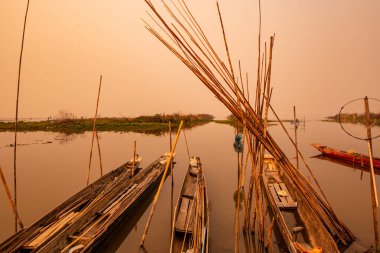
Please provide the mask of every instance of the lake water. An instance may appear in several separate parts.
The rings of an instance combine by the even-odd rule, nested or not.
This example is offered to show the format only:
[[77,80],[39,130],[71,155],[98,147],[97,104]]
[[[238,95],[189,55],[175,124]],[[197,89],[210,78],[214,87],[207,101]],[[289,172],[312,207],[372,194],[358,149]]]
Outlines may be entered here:
[[[86,186],[92,132],[68,137],[57,133],[45,132],[28,132],[18,134],[19,145],[18,149],[17,184],[17,201],[19,214],[24,224],[28,226],[75,193]],[[337,214],[351,230],[357,238],[357,243],[368,248],[374,244],[369,173],[342,166],[331,162],[310,157],[320,153],[309,144],[318,143],[344,150],[353,149],[360,153],[367,153],[367,143],[353,138],[343,132],[338,123],[313,121],[298,129],[298,139],[299,147]],[[234,226],[235,204],[234,196],[237,185],[237,155],[232,146],[234,139],[234,127],[215,123],[210,123],[186,131],[190,154],[200,156],[207,182],[210,211],[210,236],[212,252],[234,252]],[[170,242],[171,208],[176,202],[188,165],[188,155],[184,138],[182,133],[176,151],[174,175],[174,187],[170,176],[165,181],[145,243],[145,249],[140,248],[139,244],[149,212],[154,193],[150,194],[141,207],[121,227],[102,252],[168,252]],[[137,152],[144,157],[140,167],[146,167],[161,154],[169,149],[169,135],[158,136],[132,133],[102,132],[99,134],[104,173],[114,169],[131,158],[133,153],[133,142],[137,140]],[[13,148],[7,145],[13,143],[13,133],[4,132],[0,134],[0,163],[11,191],[13,193]],[[0,195],[0,242],[15,233],[14,217],[2,185]],[[269,127],[270,133],[293,162],[295,154],[294,148],[279,125]],[[91,182],[100,177],[100,170],[96,145],[94,145],[93,159],[90,177]],[[375,156],[379,157],[379,140],[375,140],[373,144]],[[251,252],[245,249],[243,236],[240,236],[240,252]],[[355,126],[353,131],[366,131],[360,126]],[[300,162],[301,170],[308,176],[305,166]],[[288,132],[293,133],[293,126],[287,123]]]

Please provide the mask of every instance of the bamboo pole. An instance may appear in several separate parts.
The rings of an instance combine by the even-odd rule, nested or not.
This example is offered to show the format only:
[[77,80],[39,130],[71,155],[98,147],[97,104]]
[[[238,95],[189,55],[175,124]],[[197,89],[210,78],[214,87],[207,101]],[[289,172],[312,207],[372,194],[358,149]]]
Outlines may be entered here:
[[293,106],[294,118],[294,125],[295,135],[295,139],[296,155],[296,168],[299,169],[299,165],[298,152],[297,153],[298,148],[297,135],[297,123],[296,112],[296,108],[297,107]]
[[368,99],[367,95],[364,99],[365,111],[365,116],[367,132],[367,137],[368,149],[370,160],[370,170],[371,188],[372,206],[373,216],[374,228],[375,240],[376,248],[376,252],[380,252],[380,245],[378,229],[378,224],[377,211],[378,203],[377,190],[374,172],[373,157],[372,146],[372,142],[371,123],[369,106]]
[[140,245],[142,247],[144,243],[149,227],[151,221],[157,202],[163,183],[165,180],[169,166],[171,163],[172,157],[176,147],[183,124],[183,121],[181,121],[178,130],[172,149],[168,158],[165,170],[160,183],[159,187],[155,196],[151,211],[146,224],[143,235],[141,240]]
[[101,152],[99,138],[98,133],[99,132],[95,131],[96,137],[97,142],[98,152],[100,167],[100,172],[102,178],[103,175],[103,170],[102,161]]
[[136,140],[134,142],[133,155],[133,159],[132,174],[132,178],[134,175],[135,162],[136,156]]
[[101,88],[102,80],[102,75],[100,75],[100,79],[98,93],[97,100],[96,109],[93,122],[93,132],[91,145],[90,154],[88,170],[87,183],[87,185],[89,185],[90,171],[91,166],[92,154],[94,140],[96,128],[96,122],[98,110],[99,100]]
[[20,227],[22,230],[24,227],[24,226],[18,214],[15,204],[13,200],[10,192],[9,189],[8,185],[7,185],[5,177],[2,170],[1,165],[0,167],[0,176],[3,183],[4,189],[8,198],[8,200],[11,206],[13,212]]
[[[14,195],[14,202],[15,208],[17,211],[17,141],[18,123],[19,101],[20,88],[22,64],[23,52],[25,37],[26,26],[29,7],[29,3],[30,1],[28,0],[27,3],[24,19],[23,31],[21,43],[21,47],[19,60],[18,79],[17,85],[16,106],[15,118],[14,143]],[[18,229],[17,224],[17,218],[15,221],[15,231],[16,233]]]
[[[173,149],[172,148],[172,132],[171,125],[171,121],[169,121],[169,150]],[[170,172],[172,179],[172,184],[174,183],[173,180],[173,165],[171,162],[170,167]]]

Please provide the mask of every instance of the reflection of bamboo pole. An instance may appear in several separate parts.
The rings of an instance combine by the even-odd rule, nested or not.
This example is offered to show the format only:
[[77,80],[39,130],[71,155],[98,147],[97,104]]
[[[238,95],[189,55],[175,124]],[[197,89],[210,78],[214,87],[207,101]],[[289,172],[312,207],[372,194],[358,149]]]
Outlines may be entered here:
[[[19,60],[18,81],[17,86],[16,105],[15,126],[14,147],[14,199],[15,209],[17,210],[17,168],[16,164],[17,158],[17,128],[18,118],[19,98],[20,84],[21,76],[22,60],[24,43],[26,26],[27,19],[29,6],[29,0],[27,2],[27,3],[25,15],[24,20],[23,32],[22,37],[20,55]],[[17,218],[15,221],[15,232],[17,232]]]
[[95,131],[97,143],[98,151],[99,158],[100,168],[101,176],[103,176],[103,171],[102,162],[101,153],[99,140],[98,133],[99,132]]
[[145,228],[140,244],[140,246],[143,246],[149,227],[158,199],[163,183],[165,180],[167,173],[169,167],[172,161],[172,157],[178,141],[183,124],[183,122],[182,120],[179,126],[175,141],[167,161],[166,167],[160,183],[159,187],[155,196],[151,211],[146,224]]
[[299,163],[298,154],[297,149],[298,151],[297,135],[297,123],[296,112],[296,108],[297,107],[293,106],[294,118],[294,124],[295,134],[295,138],[296,154],[296,168],[299,169]]
[[[171,127],[171,123],[169,120],[169,148],[170,148],[169,150],[173,149],[172,148],[172,135],[171,137],[172,131]],[[171,162],[170,167],[170,171],[172,179],[172,185],[173,183],[173,165]]]
[[136,156],[136,141],[134,141],[133,157],[133,161],[132,172],[132,178],[134,175],[135,162]]
[[91,166],[92,154],[94,140],[96,128],[96,122],[98,109],[100,93],[101,89],[102,79],[102,75],[100,75],[100,80],[98,92],[96,108],[95,114],[93,122],[93,132],[91,145],[90,154],[89,165],[88,170],[87,185],[89,184],[90,170]]
[[9,188],[6,182],[3,172],[2,173],[2,169],[0,166],[0,176],[3,183],[4,189],[7,195],[8,199],[13,211],[17,221],[18,221],[18,223],[22,229],[24,228],[23,224],[18,214],[15,204],[12,199],[11,192],[10,194]]
[[364,98],[365,110],[365,116],[367,132],[367,137],[368,147],[370,160],[370,164],[371,186],[372,206],[373,214],[374,229],[375,235],[376,253],[379,249],[380,251],[380,246],[378,230],[378,226],[377,211],[378,203],[377,190],[374,172],[373,159],[372,147],[371,126],[371,121],[370,117],[369,108],[368,98],[366,97]]

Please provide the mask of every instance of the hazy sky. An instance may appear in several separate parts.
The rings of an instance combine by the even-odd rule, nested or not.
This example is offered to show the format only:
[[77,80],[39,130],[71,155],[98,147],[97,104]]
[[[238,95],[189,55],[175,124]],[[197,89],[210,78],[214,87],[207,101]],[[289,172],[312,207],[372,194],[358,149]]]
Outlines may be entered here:
[[[181,63],[145,29],[141,18],[148,19],[144,0],[31,0],[25,42],[20,97],[19,117],[44,117],[57,115],[59,110],[67,110],[78,116],[92,117],[95,110],[99,76],[104,75],[99,112],[103,116],[136,116],[144,114],[183,112],[181,113],[209,113],[221,118],[229,113],[185,66]],[[351,0],[262,0],[263,39],[268,41],[271,34],[276,33],[273,59],[272,84],[274,88],[272,102],[282,119],[291,117],[293,104],[297,107],[298,114],[307,118],[318,118],[337,113],[342,105],[348,101],[366,95],[380,99],[380,0],[355,1]],[[0,118],[14,117],[15,111],[18,64],[26,0],[0,0]],[[244,72],[248,72],[252,91],[256,77],[258,17],[258,0],[220,0],[220,4],[234,64],[241,60]],[[223,53],[223,39],[221,34],[215,1],[201,0],[188,0],[188,4],[219,52]]]

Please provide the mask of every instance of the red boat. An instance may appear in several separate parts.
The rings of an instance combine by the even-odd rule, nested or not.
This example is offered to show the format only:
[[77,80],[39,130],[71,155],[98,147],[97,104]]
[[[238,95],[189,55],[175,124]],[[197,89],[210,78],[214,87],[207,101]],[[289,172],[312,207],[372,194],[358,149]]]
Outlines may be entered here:
[[[354,164],[356,164],[363,167],[370,167],[370,160],[369,156],[353,152],[349,152],[333,149],[329,147],[318,144],[310,144],[313,146],[317,149],[323,154],[329,156],[343,160],[348,161]],[[380,158],[373,157],[374,170],[375,169],[380,169]]]

